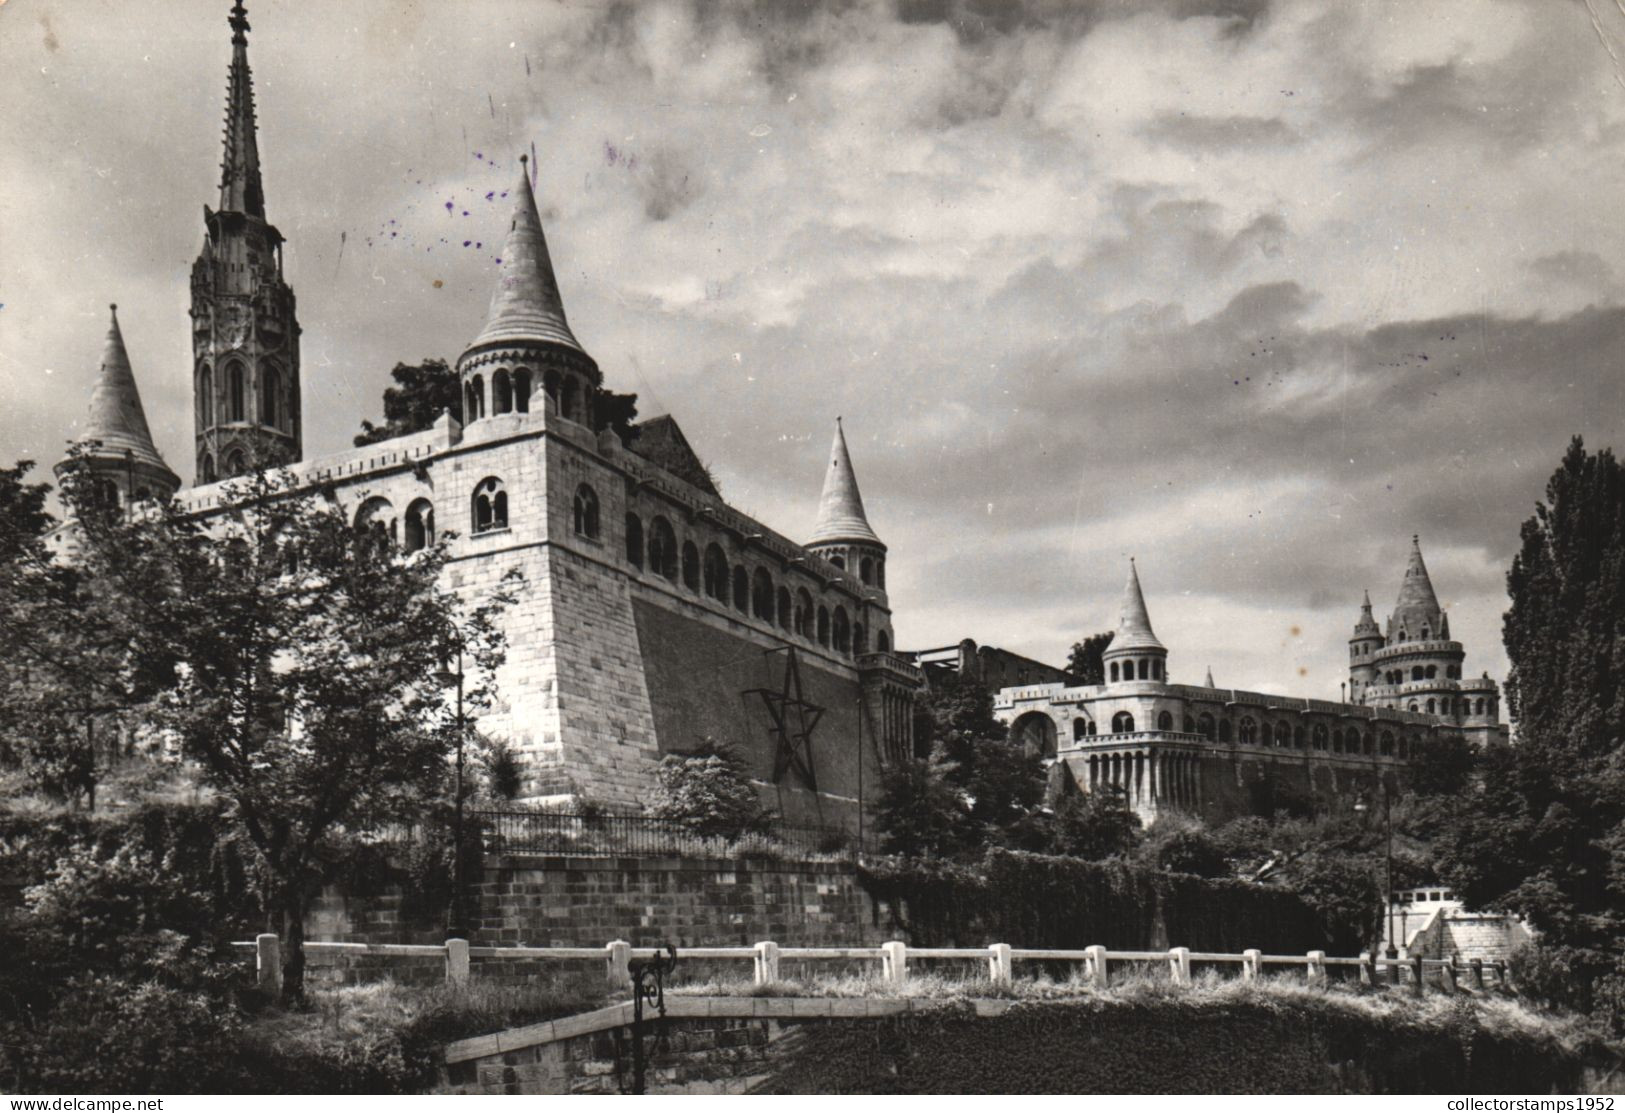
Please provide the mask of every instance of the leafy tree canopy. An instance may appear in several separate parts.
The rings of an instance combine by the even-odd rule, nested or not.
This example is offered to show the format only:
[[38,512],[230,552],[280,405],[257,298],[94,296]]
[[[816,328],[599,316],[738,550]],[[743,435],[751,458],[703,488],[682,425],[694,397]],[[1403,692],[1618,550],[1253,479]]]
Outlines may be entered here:
[[1068,658],[1067,670],[1083,685],[1097,685],[1106,682],[1103,655],[1113,639],[1114,631],[1105,631],[1088,636],[1081,642],[1074,644]]
[[428,358],[417,364],[398,363],[390,373],[395,385],[386,388],[383,398],[385,423],[380,426],[363,419],[361,432],[354,437],[354,444],[358,447],[430,429],[445,411],[460,423],[463,419],[460,377],[444,359]]

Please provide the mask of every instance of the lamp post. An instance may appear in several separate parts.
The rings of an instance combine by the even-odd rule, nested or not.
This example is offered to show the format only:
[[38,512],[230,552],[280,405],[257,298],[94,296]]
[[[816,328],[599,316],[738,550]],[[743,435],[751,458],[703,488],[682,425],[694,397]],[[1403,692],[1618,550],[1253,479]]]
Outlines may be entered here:
[[435,674],[435,679],[444,686],[456,685],[456,736],[457,740],[455,766],[453,892],[450,913],[449,937],[464,939],[468,937],[464,891],[464,792],[466,725],[464,707],[465,682],[462,649],[459,645],[455,673],[444,667]]
[[[1382,791],[1385,838],[1385,865],[1383,903],[1387,926],[1385,956],[1389,959],[1397,959],[1398,953],[1395,941],[1393,899],[1393,836],[1391,818],[1391,795],[1387,781],[1379,777]],[[1364,814],[1369,808],[1365,794],[1354,805],[1355,812]]]

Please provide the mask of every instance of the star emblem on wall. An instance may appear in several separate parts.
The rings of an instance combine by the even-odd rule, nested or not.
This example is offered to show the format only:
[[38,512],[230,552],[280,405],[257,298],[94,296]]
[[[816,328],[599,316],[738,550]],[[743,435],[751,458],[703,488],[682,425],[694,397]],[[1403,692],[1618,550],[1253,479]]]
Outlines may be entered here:
[[752,688],[746,694],[756,694],[761,698],[771,720],[770,733],[776,741],[774,784],[782,783],[787,773],[794,771],[810,789],[817,791],[816,776],[812,748],[812,734],[826,709],[805,699],[798,658],[795,647],[787,647],[784,671],[780,688]]

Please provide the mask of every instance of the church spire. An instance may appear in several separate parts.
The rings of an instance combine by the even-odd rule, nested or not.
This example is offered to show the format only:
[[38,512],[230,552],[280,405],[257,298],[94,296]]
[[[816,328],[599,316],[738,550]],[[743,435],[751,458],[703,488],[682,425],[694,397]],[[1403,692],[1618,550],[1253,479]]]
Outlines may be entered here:
[[565,313],[530,180],[526,156],[521,155],[521,178],[515,190],[515,204],[511,224],[501,254],[499,278],[490,303],[487,322],[468,350],[499,344],[534,343],[556,344],[585,355],[566,320]]
[[817,517],[808,545],[812,546],[834,542],[856,542],[880,545],[880,540],[868,522],[848,451],[841,420],[838,416],[818,509]]
[[255,112],[251,73],[247,56],[247,33],[250,28],[242,1],[237,0],[228,21],[233,31],[233,55],[229,70],[219,208],[221,212],[238,213],[262,219],[266,216],[257,142]]

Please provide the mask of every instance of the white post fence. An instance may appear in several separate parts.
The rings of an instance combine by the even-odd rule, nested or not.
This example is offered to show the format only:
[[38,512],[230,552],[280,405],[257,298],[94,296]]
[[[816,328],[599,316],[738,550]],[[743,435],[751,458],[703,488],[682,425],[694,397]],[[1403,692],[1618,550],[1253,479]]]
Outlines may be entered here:
[[[969,962],[972,970],[985,962],[988,981],[998,989],[1013,986],[1017,962],[1062,962],[1082,964],[1084,980],[1095,989],[1110,987],[1112,971],[1120,967],[1165,968],[1173,985],[1192,986],[1194,964],[1221,969],[1235,966],[1243,981],[1256,982],[1266,977],[1266,967],[1299,968],[1308,986],[1327,986],[1333,966],[1349,970],[1348,980],[1373,990],[1406,985],[1418,998],[1425,993],[1430,979],[1445,993],[1484,993],[1491,985],[1503,990],[1511,988],[1506,963],[1466,960],[1464,978],[1460,976],[1458,958],[1432,959],[1412,954],[1391,959],[1365,952],[1356,957],[1330,957],[1318,950],[1298,955],[1270,955],[1253,948],[1239,953],[1195,952],[1181,946],[1164,951],[1116,951],[1097,944],[1080,950],[1030,949],[997,942],[984,948],[922,948],[896,940],[868,947],[788,947],[767,939],[749,947],[696,947],[680,949],[677,956],[690,962],[751,961],[753,983],[767,986],[781,981],[781,963],[876,962],[885,986],[900,993],[906,987],[911,963]],[[443,945],[304,942],[306,954],[444,959],[445,981],[452,986],[467,986],[480,959],[602,963],[611,988],[630,987],[629,965],[637,948],[622,939],[597,947],[479,946],[462,939],[447,939]],[[278,935],[266,933],[231,946],[255,952],[257,986],[268,993],[280,990],[283,962]]]

